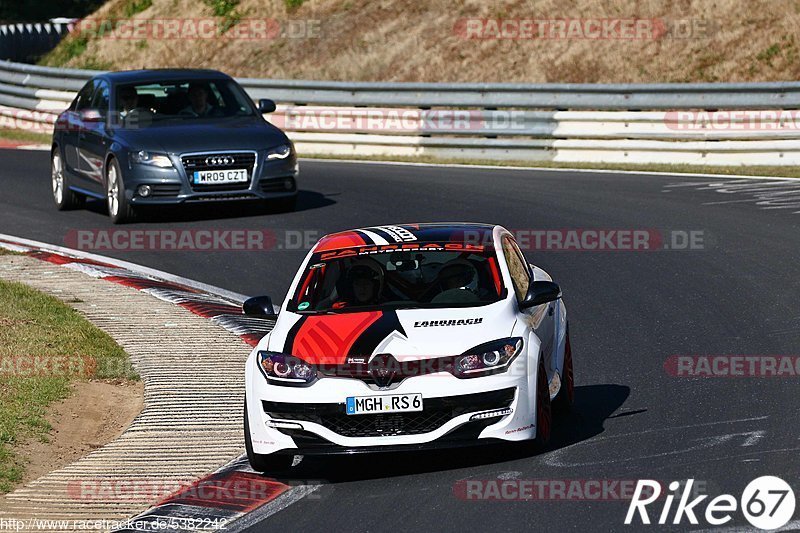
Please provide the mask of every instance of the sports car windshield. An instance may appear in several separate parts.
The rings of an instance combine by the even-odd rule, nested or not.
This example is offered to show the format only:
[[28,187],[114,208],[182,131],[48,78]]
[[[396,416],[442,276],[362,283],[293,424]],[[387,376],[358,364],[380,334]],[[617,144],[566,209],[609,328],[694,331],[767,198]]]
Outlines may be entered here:
[[166,119],[181,121],[188,121],[239,116],[254,116],[255,112],[249,99],[234,81],[223,79],[196,79],[183,81],[166,81],[137,84],[121,85],[117,87],[114,110],[120,120],[132,120],[137,119],[141,122],[154,121]]
[[301,313],[338,313],[379,308],[434,308],[479,306],[496,302],[506,296],[493,248],[478,246],[455,249],[420,243],[417,249],[379,251],[367,247],[316,253],[312,257],[289,304],[289,310]]

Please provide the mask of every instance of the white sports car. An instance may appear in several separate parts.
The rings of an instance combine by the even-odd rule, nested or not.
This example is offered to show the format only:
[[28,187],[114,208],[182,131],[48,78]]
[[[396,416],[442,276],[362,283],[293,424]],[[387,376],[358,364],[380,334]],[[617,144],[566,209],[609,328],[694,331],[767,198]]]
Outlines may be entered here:
[[[307,255],[276,318],[275,327],[250,354],[246,366],[245,437],[248,460],[257,472],[291,467],[293,455],[350,453],[457,446],[504,441],[531,440],[540,445],[549,440],[553,409],[567,411],[573,402],[574,382],[566,312],[559,287],[544,270],[527,263],[512,234],[500,225],[432,223],[373,227],[332,234],[321,239]],[[276,316],[270,298],[264,296],[246,300],[243,311],[250,316]]]

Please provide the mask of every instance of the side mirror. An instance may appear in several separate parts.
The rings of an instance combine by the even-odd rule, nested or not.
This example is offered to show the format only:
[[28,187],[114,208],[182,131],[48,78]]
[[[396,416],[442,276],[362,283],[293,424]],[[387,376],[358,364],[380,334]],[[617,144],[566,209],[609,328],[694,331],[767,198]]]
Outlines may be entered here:
[[519,305],[520,309],[526,309],[556,300],[561,298],[561,290],[558,284],[550,281],[534,281],[530,283],[529,288],[525,297]]
[[265,295],[266,296],[258,296],[249,298],[244,302],[242,307],[245,315],[262,318],[277,319],[277,314],[275,312],[271,298]]
[[276,109],[276,105],[274,101],[270,99],[259,99],[258,104],[258,110],[261,114],[270,113],[274,112]]
[[95,109],[85,109],[80,112],[80,118],[83,122],[90,123],[97,123],[102,121],[103,117],[99,110]]

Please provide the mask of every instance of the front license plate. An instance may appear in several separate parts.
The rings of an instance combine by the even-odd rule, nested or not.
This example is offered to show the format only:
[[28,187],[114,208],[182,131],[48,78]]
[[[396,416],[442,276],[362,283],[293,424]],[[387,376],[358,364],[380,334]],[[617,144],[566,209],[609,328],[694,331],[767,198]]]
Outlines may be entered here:
[[227,169],[225,170],[213,170],[195,171],[193,175],[193,184],[216,184],[235,183],[248,182],[247,169]]
[[352,415],[382,413],[413,412],[423,410],[423,403],[422,394],[408,394],[373,396],[346,397],[346,415]]

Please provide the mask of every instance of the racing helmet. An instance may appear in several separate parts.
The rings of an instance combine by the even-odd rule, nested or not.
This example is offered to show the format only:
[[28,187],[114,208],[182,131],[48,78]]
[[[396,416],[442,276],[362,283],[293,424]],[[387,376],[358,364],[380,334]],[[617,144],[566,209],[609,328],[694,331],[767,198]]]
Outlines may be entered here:
[[350,267],[347,271],[345,276],[348,286],[352,287],[354,280],[368,280],[374,282],[374,293],[376,298],[382,293],[384,282],[384,273],[382,268],[376,261],[366,258],[354,260]]
[[445,289],[465,289],[473,292],[477,292],[479,281],[478,272],[474,265],[468,259],[457,258],[446,263],[441,269],[438,276],[440,281]]

